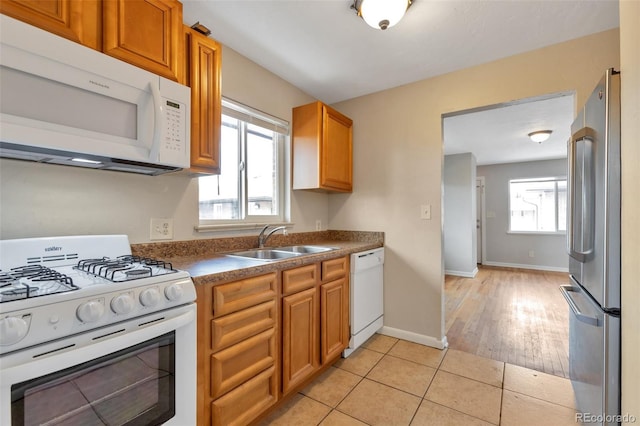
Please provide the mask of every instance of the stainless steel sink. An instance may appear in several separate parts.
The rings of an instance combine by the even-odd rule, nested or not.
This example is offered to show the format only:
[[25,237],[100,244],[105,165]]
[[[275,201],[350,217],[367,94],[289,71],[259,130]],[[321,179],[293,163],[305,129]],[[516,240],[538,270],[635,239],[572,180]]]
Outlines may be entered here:
[[303,253],[294,252],[290,251],[284,251],[272,249],[254,249],[252,250],[243,251],[227,254],[230,256],[247,258],[265,261],[275,261],[299,256]]
[[292,246],[289,246],[274,248],[255,249],[232,253],[229,253],[228,256],[239,257],[265,261],[274,261],[286,259],[309,254],[320,253],[335,250],[335,248],[309,245],[296,245]]
[[327,247],[308,245],[295,245],[291,246],[279,247],[276,249],[279,251],[284,251],[303,254],[311,254],[324,252],[334,250],[336,249],[332,247]]

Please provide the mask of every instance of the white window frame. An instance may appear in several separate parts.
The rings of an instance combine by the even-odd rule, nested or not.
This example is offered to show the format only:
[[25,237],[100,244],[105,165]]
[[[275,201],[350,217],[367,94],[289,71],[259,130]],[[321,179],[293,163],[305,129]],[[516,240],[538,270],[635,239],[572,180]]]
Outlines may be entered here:
[[[510,179],[508,182],[507,192],[508,196],[508,228],[507,233],[510,234],[544,235],[565,235],[567,230],[558,230],[559,220],[560,216],[558,198],[558,182],[567,182],[567,176],[556,176],[554,177],[526,178],[524,179]],[[514,230],[512,229],[511,186],[512,183],[527,183],[529,182],[554,182],[555,214],[555,231],[532,231]]]
[[[253,124],[273,131],[278,135],[277,140],[277,192],[274,197],[278,206],[278,215],[249,215],[247,191],[246,141],[239,141],[240,149],[240,161],[244,163],[239,174],[241,213],[245,217],[237,219],[199,219],[198,224],[195,228],[197,232],[212,232],[239,229],[258,229],[266,224],[279,225],[293,225],[290,221],[290,151],[289,122],[237,102],[227,98],[222,98],[222,114],[235,118],[249,124]],[[198,213],[200,200],[198,198]]]

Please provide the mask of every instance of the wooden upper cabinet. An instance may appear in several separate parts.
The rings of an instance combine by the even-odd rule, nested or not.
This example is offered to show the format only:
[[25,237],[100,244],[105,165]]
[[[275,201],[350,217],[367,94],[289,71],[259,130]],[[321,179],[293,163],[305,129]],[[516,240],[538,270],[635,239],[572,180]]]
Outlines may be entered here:
[[102,50],[102,4],[100,0],[0,0],[0,13],[4,14],[42,29],[94,49]]
[[304,189],[321,191],[352,192],[352,120],[334,109],[318,101],[310,104],[293,108],[293,189]]
[[190,172],[201,174],[220,174],[221,103],[221,45],[214,40],[184,25],[185,39],[185,64],[186,84],[191,87],[191,167]]
[[109,55],[159,75],[182,83],[184,79],[182,73],[183,69],[182,18],[182,4],[176,0],[103,0],[103,52]]

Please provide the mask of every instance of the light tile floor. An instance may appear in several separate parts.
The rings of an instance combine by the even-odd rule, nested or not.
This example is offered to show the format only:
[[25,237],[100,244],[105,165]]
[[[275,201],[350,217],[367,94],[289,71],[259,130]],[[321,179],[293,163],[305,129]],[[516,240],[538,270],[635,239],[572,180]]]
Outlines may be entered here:
[[440,350],[387,336],[376,334],[348,358],[340,360],[308,386],[263,421],[260,425],[320,425],[324,426],[375,425],[393,426],[410,425],[433,425],[437,426],[484,425],[526,426],[531,425],[576,425],[572,386],[569,380],[521,367],[454,350]]

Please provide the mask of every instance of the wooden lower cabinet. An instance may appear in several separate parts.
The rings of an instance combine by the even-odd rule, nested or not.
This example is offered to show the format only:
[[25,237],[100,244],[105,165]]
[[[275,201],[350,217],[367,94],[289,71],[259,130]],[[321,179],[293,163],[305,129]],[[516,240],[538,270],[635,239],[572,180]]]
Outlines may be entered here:
[[342,352],[348,344],[350,335],[349,328],[349,291],[347,278],[343,278],[321,285],[320,289],[321,297],[321,318],[320,322],[321,336],[321,360],[323,364],[339,357]]
[[198,424],[221,426],[250,424],[258,421],[277,405],[282,398],[299,390],[340,356],[349,340],[349,257],[345,256],[235,281],[218,284],[197,285],[198,302]]
[[261,414],[277,401],[277,385],[276,368],[272,366],[254,377],[245,383],[222,397],[211,403],[211,425],[216,426],[225,426],[246,425]]
[[283,331],[282,342],[283,361],[282,366],[282,392],[286,394],[312,374],[319,367],[318,352],[318,304],[317,289],[315,287],[282,298],[282,327]]
[[[349,341],[349,312],[348,257],[346,256],[289,270],[283,271],[282,280],[282,395],[290,393],[302,384],[320,368],[339,357]],[[294,290],[305,289],[292,294],[286,294]]]
[[264,369],[275,365],[276,356],[275,337],[275,327],[268,330],[212,355],[211,360],[211,397],[217,398],[253,377]]
[[278,275],[274,272],[218,285],[211,284],[196,286],[198,298],[198,425],[247,425],[277,401],[280,374],[278,323]]

